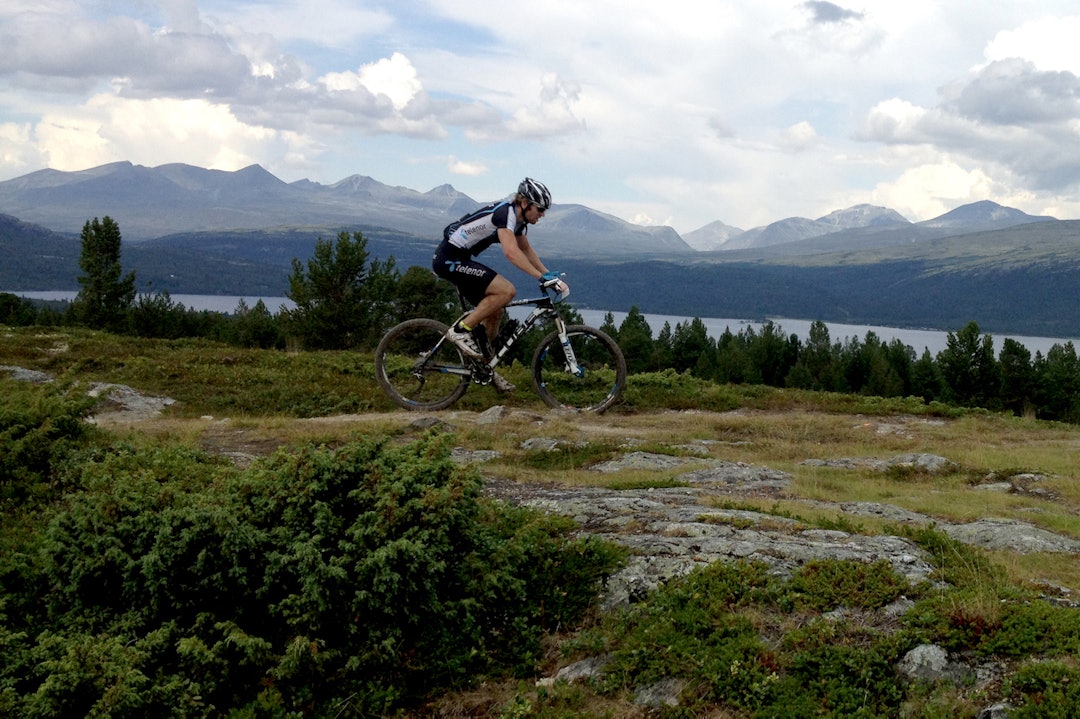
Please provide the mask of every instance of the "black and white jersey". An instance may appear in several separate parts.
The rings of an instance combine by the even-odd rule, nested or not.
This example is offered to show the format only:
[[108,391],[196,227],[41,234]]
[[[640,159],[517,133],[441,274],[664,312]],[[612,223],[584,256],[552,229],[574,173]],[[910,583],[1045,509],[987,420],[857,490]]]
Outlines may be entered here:
[[525,235],[528,227],[524,221],[518,221],[513,203],[505,201],[486,206],[463,217],[445,228],[444,237],[451,245],[467,251],[474,257],[497,241],[498,229],[509,229],[514,235]]

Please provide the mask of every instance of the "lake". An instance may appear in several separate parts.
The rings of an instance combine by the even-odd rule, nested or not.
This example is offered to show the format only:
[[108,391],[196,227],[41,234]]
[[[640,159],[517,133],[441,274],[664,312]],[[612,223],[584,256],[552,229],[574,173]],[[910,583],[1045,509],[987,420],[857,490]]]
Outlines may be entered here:
[[[203,310],[226,313],[234,313],[242,299],[250,309],[261,299],[270,313],[275,314],[280,310],[281,305],[291,308],[296,305],[286,297],[268,297],[246,296],[170,294],[170,298],[172,302],[181,304],[197,311]],[[72,300],[78,292],[70,291],[5,291],[26,298],[53,301]]]
[[[895,339],[915,350],[917,356],[921,356],[925,348],[935,355],[946,348],[948,332],[928,329],[909,329],[874,326],[854,325],[826,322],[831,342],[843,342],[851,338],[865,339],[867,332],[872,331],[881,340],[888,344]],[[742,319],[701,317],[702,322],[711,338],[719,338],[727,328],[736,335],[748,327],[759,333],[765,322]],[[1032,337],[1013,335],[992,335],[996,352],[1000,352],[1005,338],[1015,339],[1034,355],[1038,350],[1045,356],[1053,345],[1075,340],[1058,338]],[[794,334],[805,343],[808,339],[812,321],[784,318],[771,318],[771,322],[786,336]],[[643,314],[655,339],[666,322],[674,329],[677,324],[693,319],[685,317]],[[603,323],[606,312],[597,310],[578,310],[586,324],[597,326]],[[626,318],[627,312],[612,312],[616,328]]]
[[[844,342],[851,338],[864,339],[867,333],[873,331],[878,338],[887,343],[895,339],[914,349],[919,357],[927,348],[933,356],[947,347],[947,331],[826,323],[832,342]],[[289,309],[296,305],[286,297],[276,297],[193,295],[170,295],[172,301],[193,309],[230,313],[235,311],[242,299],[250,309],[261,299],[271,313],[276,314],[283,305]],[[1068,342],[1078,343],[1077,338],[1053,338],[1007,334],[993,336],[996,352],[1000,352],[1004,339],[1009,338],[1016,340],[1033,354],[1039,351],[1045,356],[1053,345]],[[701,319],[711,337],[718,338],[727,329],[736,334],[749,327],[759,332],[764,326],[764,322],[737,318],[702,318]],[[794,334],[804,342],[808,339],[812,321],[773,317],[772,322],[786,335]],[[691,317],[643,314],[655,339],[666,322],[674,329],[677,324],[691,321]],[[10,291],[14,294],[33,299],[56,300],[71,300],[77,293],[62,291],[40,291],[36,292]],[[578,310],[586,324],[600,326],[603,322],[606,310]],[[625,318],[628,312],[612,312],[616,328]]]

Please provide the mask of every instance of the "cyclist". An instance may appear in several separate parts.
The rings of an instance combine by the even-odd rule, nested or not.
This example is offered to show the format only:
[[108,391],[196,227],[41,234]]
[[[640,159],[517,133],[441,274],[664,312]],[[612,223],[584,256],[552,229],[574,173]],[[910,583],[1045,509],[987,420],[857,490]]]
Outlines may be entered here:
[[[527,238],[528,225],[537,223],[551,206],[551,194],[544,184],[527,177],[519,185],[516,193],[512,199],[494,203],[466,215],[444,228],[444,237],[433,257],[433,270],[437,275],[454,283],[475,307],[468,315],[448,330],[446,337],[471,358],[482,358],[484,353],[473,332],[482,327],[489,345],[496,335],[505,307],[515,298],[516,290],[512,283],[493,269],[477,261],[474,257],[498,241],[508,262],[536,279],[546,281],[559,278],[560,274],[549,270],[538,257]],[[513,386],[496,373],[494,386],[501,391],[513,390]],[[565,292],[569,289],[560,281],[556,291]]]

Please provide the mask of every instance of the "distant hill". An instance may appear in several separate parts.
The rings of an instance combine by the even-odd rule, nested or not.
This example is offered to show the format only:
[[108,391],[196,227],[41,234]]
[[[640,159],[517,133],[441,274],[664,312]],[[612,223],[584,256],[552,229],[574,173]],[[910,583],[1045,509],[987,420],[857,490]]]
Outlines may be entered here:
[[782,255],[766,261],[741,257],[742,253],[714,253],[693,263],[673,262],[566,263],[571,277],[591,278],[573,285],[574,301],[585,307],[626,311],[633,305],[644,313],[682,316],[759,318],[784,317],[842,323],[947,330],[957,330],[974,320],[984,332],[1080,339],[1080,221],[1052,221],[980,233],[934,239],[920,244],[895,244],[862,252],[844,250],[834,255]]
[[[210,170],[178,163],[149,168],[124,161],[75,172],[43,170],[0,183],[0,212],[63,234],[77,234],[87,220],[107,215],[116,220],[126,241],[132,242],[190,233],[260,230],[284,231],[305,228],[332,235],[344,227],[381,228],[393,233],[437,241],[445,224],[484,204],[444,184],[426,192],[386,185],[368,176],[354,175],[329,185],[303,180],[287,184],[256,164],[234,172]],[[716,222],[682,237],[670,227],[642,227],[581,205],[556,204],[533,230],[535,240],[549,253],[606,257],[667,256],[700,250],[713,251],[760,250],[845,232],[835,240],[850,239],[857,248],[861,243],[856,231],[876,232],[912,224],[889,208],[858,204],[814,220],[792,217],[745,231]],[[979,202],[956,209],[918,226],[956,234],[1047,220],[989,202]]]
[[81,248],[78,238],[59,234],[40,226],[25,222],[6,214],[0,214],[0,274],[0,290],[77,289],[78,264]]
[[909,221],[897,212],[887,208],[865,204],[859,204],[843,210],[837,210],[817,220],[820,224],[833,228],[837,231],[859,228],[868,228],[892,226],[909,224]]
[[990,201],[981,201],[959,207],[936,218],[919,223],[921,226],[933,228],[959,229],[968,232],[999,229],[1035,222],[1051,221],[1057,219],[1049,216],[1032,216],[1013,208],[1005,207]]
[[831,251],[844,249],[859,250],[873,244],[912,241],[1011,227],[1032,223],[1056,221],[1054,217],[1029,215],[1019,210],[1002,206],[990,201],[981,201],[957,208],[936,218],[913,224],[891,209],[867,205],[859,205],[831,213],[816,220],[792,217],[740,233],[714,249],[726,251],[749,250],[775,256],[774,246],[783,246],[779,253],[804,255],[819,252],[826,248]]
[[[862,204],[815,219],[791,218],[747,231],[714,222],[689,235],[694,247],[668,227],[640,227],[581,205],[555,205],[530,234],[549,266],[567,273],[577,306],[622,312],[636,306],[644,312],[685,316],[786,317],[878,325],[956,329],[974,319],[986,331],[1066,337],[1080,335],[1080,222],[1033,216],[991,202],[976,202],[924,222],[912,223],[890,209]],[[230,174],[179,164],[150,168],[118,163],[80,172],[41,171],[0,184],[0,290],[78,290],[79,231],[88,219],[109,214],[122,228],[124,269],[135,269],[139,291],[168,291],[174,294],[285,295],[293,258],[306,263],[319,239],[333,240],[340,231],[362,231],[373,258],[394,258],[400,270],[415,264],[427,268],[444,224],[481,204],[445,184],[424,193],[387,185],[358,174],[329,186],[307,181],[286,184],[256,165]],[[493,249],[484,260],[520,283],[520,275]]]
[[911,224],[894,210],[864,204],[836,211],[815,220],[799,217],[794,217],[781,220],[734,235],[726,243],[714,249],[729,251],[750,249],[756,250],[777,245],[794,243],[847,230],[866,230],[873,231],[877,228]]
[[714,221],[697,230],[687,233],[684,237],[685,241],[697,250],[702,251],[722,250],[729,241],[742,234],[744,230],[728,225],[721,221]]
[[427,193],[385,186],[370,178],[355,176],[329,186],[307,181],[287,184],[256,165],[234,172],[208,170],[178,163],[151,168],[121,162],[77,172],[45,170],[0,183],[0,210],[61,232],[79,232],[87,220],[108,215],[118,222],[125,240],[137,241],[176,233],[320,225],[329,227],[355,223],[361,214],[369,224],[393,226],[404,231],[430,234],[441,228],[447,215],[469,210],[479,204],[462,194],[443,187]]
[[[445,184],[423,193],[403,187],[392,187],[358,174],[327,186],[306,180],[287,184],[256,165],[234,172],[208,170],[178,163],[149,168],[121,162],[77,172],[41,171],[0,183],[0,211],[63,233],[78,233],[87,220],[108,215],[119,224],[124,240],[132,243],[179,234],[257,230],[289,231],[304,227],[332,236],[345,227],[379,228],[436,242],[447,224],[483,204]],[[641,227],[580,205],[555,205],[532,231],[538,242],[548,249],[596,256],[688,253],[693,251],[673,229]]]

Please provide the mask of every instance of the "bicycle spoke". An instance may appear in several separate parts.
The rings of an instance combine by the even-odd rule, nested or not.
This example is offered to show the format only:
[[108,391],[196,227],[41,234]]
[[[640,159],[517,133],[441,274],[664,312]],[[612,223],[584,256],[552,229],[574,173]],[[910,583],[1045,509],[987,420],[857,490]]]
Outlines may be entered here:
[[579,325],[566,328],[574,362],[570,361],[557,333],[552,333],[543,340],[535,353],[532,366],[534,385],[539,395],[549,406],[587,411],[602,412],[609,408],[620,396],[626,381],[625,359],[617,345],[608,335],[594,328]]
[[468,387],[469,374],[456,347],[442,340],[447,326],[433,320],[418,319],[404,322],[389,331],[377,348],[375,356],[376,377],[386,394],[399,406],[412,410],[433,410],[444,409],[458,400]]

